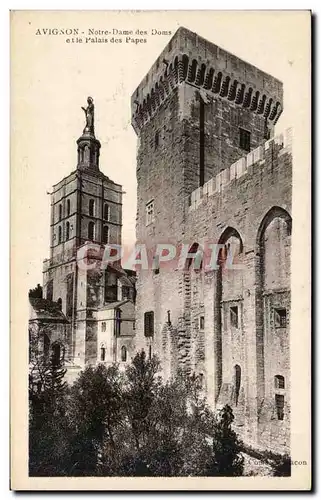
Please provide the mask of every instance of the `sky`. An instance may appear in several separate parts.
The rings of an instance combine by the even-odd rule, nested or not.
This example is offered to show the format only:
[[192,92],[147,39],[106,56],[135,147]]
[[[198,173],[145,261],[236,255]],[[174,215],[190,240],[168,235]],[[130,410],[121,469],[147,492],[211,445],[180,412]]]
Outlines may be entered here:
[[[303,12],[242,11],[227,12],[217,11],[136,12],[78,11],[26,11],[12,15],[11,62],[11,174],[12,192],[11,199],[12,249],[23,247],[22,260],[19,264],[19,271],[24,274],[26,286],[30,288],[42,282],[42,261],[49,256],[50,193],[52,186],[76,168],[77,154],[76,142],[84,126],[84,116],[81,106],[85,106],[88,94],[95,99],[95,134],[101,143],[100,169],[110,178],[124,187],[122,241],[127,245],[135,242],[136,194],[136,158],[137,138],[131,124],[130,97],[178,27],[183,26],[277,78],[284,83],[284,111],[276,127],[276,134],[289,127],[300,127],[300,108],[310,96],[305,95],[309,78],[307,62],[309,51],[309,41],[303,37],[302,16],[309,16]],[[64,35],[36,35],[37,31],[52,28],[77,28],[87,34],[88,30],[148,30],[147,43],[106,43],[67,43]],[[172,35],[151,35],[152,30],[171,32]]]

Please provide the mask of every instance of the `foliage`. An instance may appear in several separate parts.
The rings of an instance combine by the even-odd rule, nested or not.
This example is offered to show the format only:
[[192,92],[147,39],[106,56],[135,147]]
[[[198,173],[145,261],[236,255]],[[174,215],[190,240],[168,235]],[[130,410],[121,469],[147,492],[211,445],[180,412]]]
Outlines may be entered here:
[[291,457],[288,455],[284,455],[280,458],[275,460],[274,464],[273,465],[273,471],[274,471],[273,475],[278,477],[291,476]]
[[214,427],[213,450],[213,456],[208,471],[208,475],[217,476],[240,476],[243,472],[243,464],[244,460],[241,454],[241,444],[234,430],[232,430],[232,425],[234,418],[232,409],[229,405],[225,405],[219,413],[217,423]]
[[102,364],[85,368],[71,387],[67,388],[62,380],[63,367],[44,366],[41,375],[43,382],[40,393],[30,390],[30,473],[35,475],[98,476],[168,476],[236,475],[242,473],[242,460],[239,454],[239,444],[231,425],[233,418],[231,408],[225,407],[218,420],[208,407],[202,393],[202,381],[196,376],[179,373],[176,378],[164,383],[160,376],[160,364],[156,357],[148,358],[142,350],[122,372],[117,365],[107,367]]
[[67,451],[68,443],[68,422],[65,415],[67,385],[64,380],[65,370],[60,364],[55,364],[52,359],[39,355],[34,361],[33,370],[30,371],[29,380],[29,474],[33,476],[41,475],[43,476],[60,475],[61,471],[61,462]]
[[32,298],[43,298],[43,290],[42,286],[38,283],[36,287],[34,289],[30,289],[29,292],[29,297]]
[[122,425],[123,416],[122,405],[122,378],[116,366],[106,367],[101,364],[96,367],[87,367],[80,375],[71,389],[68,404],[68,414],[72,432],[72,450],[70,458],[71,474],[76,475],[95,475],[100,458],[105,448],[113,459],[117,450],[115,436],[118,431],[118,427]]
[[249,446],[242,445],[242,450],[249,455],[263,462],[272,467],[274,477],[275,476],[291,476],[291,457],[287,454],[280,454],[273,452],[269,450],[260,451],[256,450]]

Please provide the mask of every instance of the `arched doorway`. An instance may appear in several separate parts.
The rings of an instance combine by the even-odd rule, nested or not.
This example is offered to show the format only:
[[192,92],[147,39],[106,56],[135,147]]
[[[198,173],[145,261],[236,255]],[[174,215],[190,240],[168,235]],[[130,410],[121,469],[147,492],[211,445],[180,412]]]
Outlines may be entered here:
[[234,357],[233,352],[234,347],[233,336],[237,336],[241,332],[242,326],[242,302],[239,297],[243,294],[241,277],[242,269],[235,269],[230,267],[241,263],[243,258],[243,242],[240,234],[234,227],[227,227],[220,237],[218,242],[219,248],[217,260],[217,269],[215,273],[216,281],[214,287],[215,298],[214,317],[214,350],[216,373],[215,401],[219,397],[224,376],[225,383],[230,386],[234,383],[231,379],[231,365],[223,364],[223,360],[227,360]]
[[262,220],[257,233],[256,244],[256,280],[257,284],[256,295],[256,330],[258,395],[260,402],[264,400],[266,394],[272,390],[274,372],[268,372],[273,368],[274,358],[272,348],[276,334],[281,346],[287,342],[286,331],[288,321],[290,298],[290,264],[292,221],[290,214],[283,208],[274,205],[266,214]]

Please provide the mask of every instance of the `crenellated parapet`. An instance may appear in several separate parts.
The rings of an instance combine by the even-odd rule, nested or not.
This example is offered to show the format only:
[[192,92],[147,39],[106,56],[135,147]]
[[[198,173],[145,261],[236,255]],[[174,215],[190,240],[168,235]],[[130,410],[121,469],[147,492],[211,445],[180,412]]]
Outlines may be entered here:
[[278,80],[184,28],[180,28],[166,47],[134,93],[132,97],[132,125],[137,133],[157,112],[162,105],[177,87],[184,83],[192,86],[219,99],[225,99],[237,106],[247,108],[254,113],[261,115],[272,125],[276,123],[282,112],[283,99],[282,84]]
[[265,158],[269,148],[275,145],[278,147],[278,155],[283,154],[287,152],[291,153],[292,149],[292,129],[290,128],[283,134],[278,135],[267,141],[261,146],[253,150],[244,157],[235,162],[229,167],[218,174],[202,186],[193,191],[190,196],[190,205],[189,210],[196,210],[201,204],[203,200],[213,195],[221,193],[231,182],[247,174],[250,166],[254,165],[258,168],[264,168]]

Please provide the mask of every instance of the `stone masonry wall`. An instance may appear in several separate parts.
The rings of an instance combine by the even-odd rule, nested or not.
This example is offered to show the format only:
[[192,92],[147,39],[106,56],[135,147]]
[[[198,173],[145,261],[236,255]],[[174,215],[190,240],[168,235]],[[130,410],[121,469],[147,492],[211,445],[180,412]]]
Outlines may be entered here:
[[[217,380],[222,381],[219,390],[213,400],[213,394],[209,394],[209,400],[221,404],[229,403],[233,406],[239,430],[247,441],[260,446],[288,452],[290,430],[289,325],[276,331],[273,321],[274,307],[284,307],[290,311],[290,234],[282,217],[290,219],[292,190],[292,162],[290,134],[285,137],[280,137],[267,143],[262,150],[243,160],[236,162],[243,167],[239,178],[231,178],[231,172],[237,172],[238,165],[233,165],[228,172],[222,172],[212,183],[214,193],[206,185],[192,194],[189,216],[186,226],[186,240],[203,244],[204,248],[210,243],[225,243],[232,240],[224,238],[224,234],[230,234],[232,229],[237,232],[242,242],[242,256],[236,261],[244,267],[239,270],[223,270],[221,292],[217,285],[218,271],[205,270],[205,286],[198,288],[198,295],[204,298],[192,306],[193,314],[205,315],[205,337],[211,339],[209,349],[204,349],[206,372],[206,383],[210,390],[218,390]],[[286,392],[284,420],[277,420],[274,395]],[[234,367],[237,363],[242,371],[238,406],[235,405]],[[239,328],[233,328],[230,323],[230,307],[239,306]],[[274,391],[274,375],[285,375],[286,387],[284,391]],[[271,219],[262,237],[265,245],[263,254],[258,240],[262,224],[266,217]],[[262,316],[265,325],[261,340],[258,336],[258,319]],[[201,280],[195,272],[191,279],[195,284]],[[193,333],[195,339],[203,337],[203,331]],[[254,155],[261,159],[252,164]],[[216,320],[218,307],[220,322]],[[263,270],[259,263],[263,259],[264,263]],[[278,229],[270,230],[274,223]],[[189,358],[194,358],[192,349]],[[216,301],[220,293],[220,304]]]

